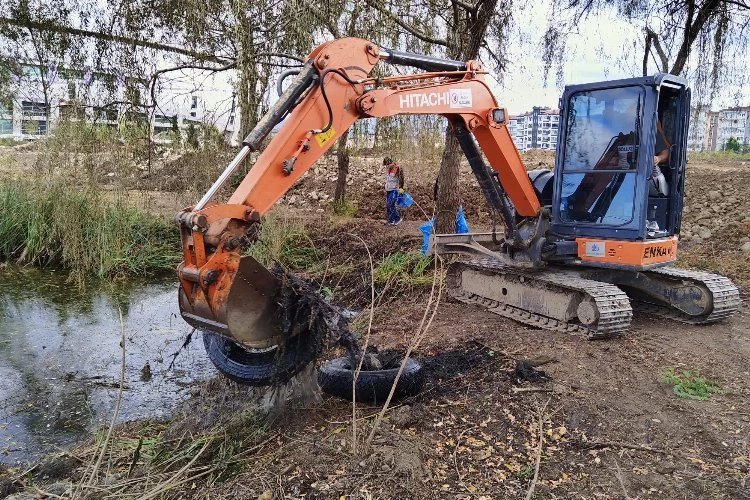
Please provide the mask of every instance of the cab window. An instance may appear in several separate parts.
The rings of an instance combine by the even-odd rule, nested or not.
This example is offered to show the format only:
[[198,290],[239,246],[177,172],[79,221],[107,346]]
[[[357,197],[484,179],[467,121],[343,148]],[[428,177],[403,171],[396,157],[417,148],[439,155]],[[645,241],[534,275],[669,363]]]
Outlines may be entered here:
[[560,213],[562,221],[582,223],[596,223],[615,226],[627,224],[633,220],[635,208],[635,187],[641,116],[643,103],[643,91],[641,87],[609,88],[576,93],[570,97],[566,127],[560,205]]

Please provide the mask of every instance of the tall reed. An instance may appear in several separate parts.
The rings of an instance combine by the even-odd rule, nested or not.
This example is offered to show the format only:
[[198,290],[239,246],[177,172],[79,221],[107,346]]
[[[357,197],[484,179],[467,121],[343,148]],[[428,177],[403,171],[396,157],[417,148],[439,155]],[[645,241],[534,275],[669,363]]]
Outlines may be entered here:
[[173,268],[180,259],[178,230],[167,218],[148,214],[129,205],[122,199],[108,200],[98,188],[75,187],[52,181],[48,184],[28,181],[0,181],[0,260],[34,264],[42,266],[61,266],[70,270],[75,280],[82,281],[88,276],[103,277],[122,277],[126,275],[146,275]]

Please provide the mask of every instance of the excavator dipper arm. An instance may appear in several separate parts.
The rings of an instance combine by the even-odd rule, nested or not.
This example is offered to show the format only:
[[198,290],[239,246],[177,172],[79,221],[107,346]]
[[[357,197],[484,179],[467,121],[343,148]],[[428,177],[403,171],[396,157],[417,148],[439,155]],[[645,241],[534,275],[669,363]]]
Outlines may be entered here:
[[[464,132],[472,132],[519,216],[533,218],[540,214],[540,204],[505,124],[507,111],[499,106],[483,79],[485,73],[475,60],[465,63],[381,49],[367,40],[348,38],[324,43],[315,49],[289,87],[243,142],[243,148],[199,203],[175,216],[181,228],[184,260],[177,270],[180,281],[179,303],[182,315],[188,323],[207,332],[209,354],[220,369],[234,378],[249,383],[267,383],[274,371],[272,367],[264,368],[262,376],[232,369],[252,365],[254,359],[269,359],[268,350],[277,349],[286,378],[309,359],[295,355],[293,363],[285,357],[285,347],[293,339],[278,326],[278,278],[249,256],[241,257],[241,249],[253,238],[254,228],[260,218],[332,145],[357,119],[405,114],[441,114]],[[249,172],[225,204],[215,204],[210,201],[250,152],[259,150],[266,135],[283,120],[281,126],[257,158]],[[367,76],[379,60],[419,67],[428,73],[376,79]],[[216,356],[229,363],[222,367]]]

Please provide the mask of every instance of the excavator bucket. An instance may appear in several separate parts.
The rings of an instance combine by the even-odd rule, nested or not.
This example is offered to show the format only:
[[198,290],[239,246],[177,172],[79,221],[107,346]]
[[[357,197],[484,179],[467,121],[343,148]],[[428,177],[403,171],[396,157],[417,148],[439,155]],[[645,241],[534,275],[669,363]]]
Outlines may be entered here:
[[277,344],[281,339],[280,327],[275,319],[276,314],[274,298],[280,285],[275,276],[252,257],[246,256],[240,259],[236,273],[226,276],[227,283],[220,287],[228,290],[223,299],[218,301],[218,307],[213,306],[205,294],[200,291],[193,292],[192,302],[181,287],[179,295],[179,305],[182,316],[191,326],[203,330],[207,330],[227,337],[242,345],[256,349],[264,349]]
[[203,291],[194,289],[193,297],[189,299],[181,286],[179,294],[179,303],[182,316],[189,324],[202,332],[206,351],[216,367],[229,378],[241,383],[260,386],[283,382],[289,379],[316,357],[320,349],[320,333],[311,327],[311,322],[293,321],[295,327],[289,328],[289,311],[280,311],[281,303],[286,305],[297,304],[296,300],[290,301],[289,293],[294,294],[289,288],[285,288],[276,276],[250,256],[239,258],[238,270],[233,274],[227,273],[224,285],[217,285],[217,289],[228,289],[225,296],[217,301],[218,307],[213,308]]

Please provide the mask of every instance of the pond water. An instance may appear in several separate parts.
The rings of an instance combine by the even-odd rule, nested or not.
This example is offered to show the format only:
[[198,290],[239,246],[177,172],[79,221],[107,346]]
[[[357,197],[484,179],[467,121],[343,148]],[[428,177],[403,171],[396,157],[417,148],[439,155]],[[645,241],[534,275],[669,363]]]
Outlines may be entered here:
[[[103,283],[82,290],[67,282],[65,273],[27,268],[0,266],[0,463],[11,464],[32,459],[40,454],[63,447],[88,436],[98,427],[110,421],[115,403],[121,370],[120,311],[123,317],[126,358],[125,385],[117,421],[149,417],[166,417],[179,402],[187,397],[196,383],[217,373],[205,353],[200,335],[196,333],[191,344],[179,351],[191,328],[179,316],[176,282],[111,284]],[[180,351],[173,368],[168,369],[174,353]],[[147,362],[151,372],[150,378],[143,372]]]

